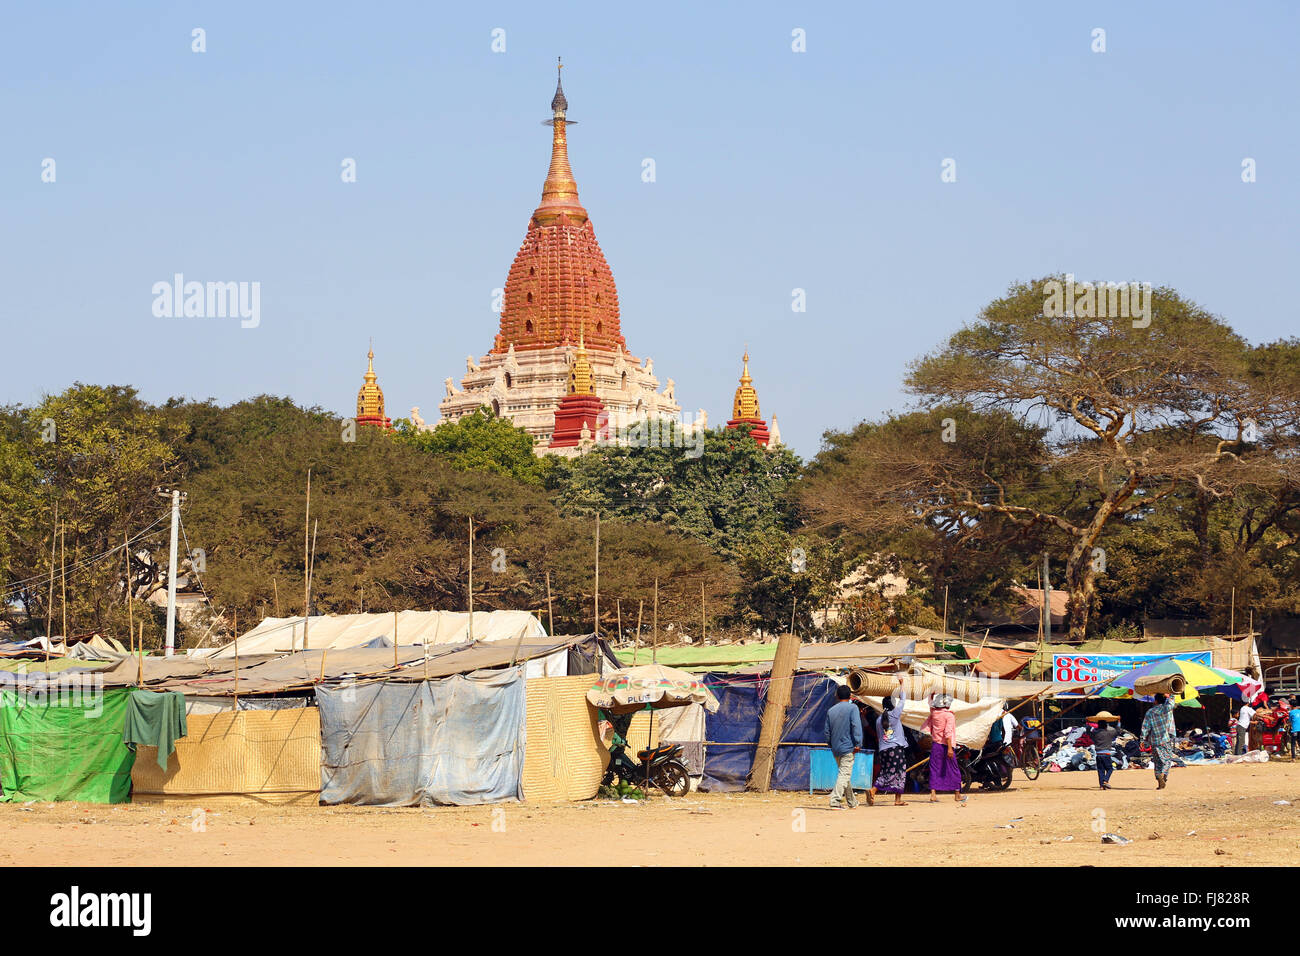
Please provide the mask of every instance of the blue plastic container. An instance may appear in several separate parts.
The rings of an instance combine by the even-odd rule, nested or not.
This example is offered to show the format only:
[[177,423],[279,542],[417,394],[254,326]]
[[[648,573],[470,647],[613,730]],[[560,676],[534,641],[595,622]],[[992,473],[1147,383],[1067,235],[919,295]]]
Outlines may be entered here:
[[[833,790],[838,776],[838,767],[830,749],[810,748],[810,794],[817,790],[828,791]],[[860,792],[871,788],[873,776],[874,752],[859,752],[855,756],[851,778],[851,786]]]

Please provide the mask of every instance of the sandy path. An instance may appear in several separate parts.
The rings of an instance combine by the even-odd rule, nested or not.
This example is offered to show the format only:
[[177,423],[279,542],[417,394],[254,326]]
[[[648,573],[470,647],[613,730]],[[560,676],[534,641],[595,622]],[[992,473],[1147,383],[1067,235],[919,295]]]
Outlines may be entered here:
[[[0,805],[0,863],[7,865],[429,865],[573,864],[668,865],[816,865],[863,862],[922,865],[940,861],[964,864],[1043,865],[1293,865],[1300,852],[1300,763],[1275,762],[1265,765],[1211,766],[1174,770],[1169,790],[1156,792],[1149,771],[1117,771],[1112,792],[1099,792],[1090,773],[1045,774],[1031,784],[1018,774],[1012,789],[1000,794],[972,794],[966,808],[912,798],[908,807],[881,806],[836,812],[825,808],[826,798],[797,794],[694,794],[676,801],[660,796],[640,806],[597,801],[579,804],[417,809],[255,805],[224,797],[111,807],[82,804]],[[1127,846],[1102,845],[1101,831],[1114,831],[1135,841]],[[206,831],[195,832],[190,822],[197,807],[206,813]]]

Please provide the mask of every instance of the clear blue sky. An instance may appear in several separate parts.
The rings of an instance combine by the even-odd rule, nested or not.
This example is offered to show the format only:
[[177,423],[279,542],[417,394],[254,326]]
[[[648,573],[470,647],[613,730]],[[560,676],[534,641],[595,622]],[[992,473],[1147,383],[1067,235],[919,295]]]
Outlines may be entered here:
[[[435,417],[444,381],[490,347],[497,323],[490,296],[503,283],[546,175],[555,56],[564,55],[573,169],[619,288],[629,348],[675,379],[681,405],[725,421],[746,343],[765,415],[778,414],[786,441],[805,456],[816,452],[822,432],[907,406],[900,384],[908,361],[933,348],[1013,281],[1055,272],[1172,285],[1258,342],[1298,331],[1291,279],[1300,251],[1299,6],[1293,3],[751,3],[706,10],[695,4],[225,3],[10,4],[0,16],[0,303],[7,360],[0,402],[33,402],[76,381],[137,385],[150,401],[180,395],[229,401],[269,392],[351,415],[371,335],[390,415]],[[261,282],[261,327],[244,330],[234,320],[153,318],[151,286],[179,271],[189,279]],[[340,182],[343,158],[357,159],[358,183]],[[1258,182],[1241,183],[1242,158],[1257,160]],[[207,53],[190,52],[192,28],[206,29]],[[57,183],[40,182],[43,158],[56,159]],[[806,289],[807,313],[791,313],[793,288]],[[957,183],[940,182],[941,162],[956,159]],[[1091,52],[1093,28],[1106,29],[1106,53]],[[657,182],[640,181],[644,157],[656,160]],[[807,53],[791,52],[793,29],[806,30]],[[506,30],[506,53],[492,53],[492,29]]]

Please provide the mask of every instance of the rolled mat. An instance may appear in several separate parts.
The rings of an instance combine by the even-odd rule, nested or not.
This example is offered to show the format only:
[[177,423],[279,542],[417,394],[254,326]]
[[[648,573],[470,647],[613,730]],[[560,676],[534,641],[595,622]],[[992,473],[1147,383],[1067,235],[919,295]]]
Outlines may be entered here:
[[1149,696],[1159,693],[1174,695],[1180,694],[1186,686],[1186,680],[1181,674],[1171,674],[1173,675],[1154,676],[1139,678],[1134,681],[1134,693],[1141,696]]
[[[988,693],[988,685],[981,685],[979,681],[961,677],[930,675],[905,675],[903,688],[910,700],[922,700],[934,693],[941,693],[966,702],[976,702]],[[898,688],[898,675],[883,674],[856,668],[849,672],[847,682],[851,692],[858,696],[883,697],[893,694]]]

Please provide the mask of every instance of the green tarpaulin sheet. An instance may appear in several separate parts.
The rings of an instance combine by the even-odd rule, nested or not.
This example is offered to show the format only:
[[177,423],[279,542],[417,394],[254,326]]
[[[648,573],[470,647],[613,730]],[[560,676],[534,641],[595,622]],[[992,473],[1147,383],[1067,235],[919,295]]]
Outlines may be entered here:
[[102,803],[123,803],[129,799],[134,754],[123,741],[124,718],[131,690],[126,688],[97,691],[89,687],[84,696],[65,689],[45,692],[0,690],[0,799],[6,802],[67,801]]
[[134,751],[139,744],[157,748],[157,763],[163,771],[167,771],[168,759],[175,748],[175,739],[186,736],[185,707],[184,696],[177,692],[156,693],[148,690],[131,690],[126,710],[122,733],[126,744]]

